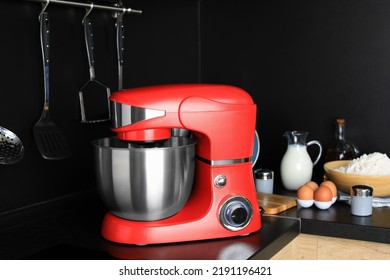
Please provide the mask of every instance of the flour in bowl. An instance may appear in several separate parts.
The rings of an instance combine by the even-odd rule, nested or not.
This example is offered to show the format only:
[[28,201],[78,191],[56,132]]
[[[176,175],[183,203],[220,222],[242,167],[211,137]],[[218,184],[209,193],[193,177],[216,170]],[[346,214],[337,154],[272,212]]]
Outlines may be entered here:
[[385,176],[390,175],[390,160],[388,156],[379,152],[375,152],[371,154],[365,154],[358,158],[351,161],[348,165],[340,167],[336,169],[337,171],[349,174],[365,175],[378,176]]

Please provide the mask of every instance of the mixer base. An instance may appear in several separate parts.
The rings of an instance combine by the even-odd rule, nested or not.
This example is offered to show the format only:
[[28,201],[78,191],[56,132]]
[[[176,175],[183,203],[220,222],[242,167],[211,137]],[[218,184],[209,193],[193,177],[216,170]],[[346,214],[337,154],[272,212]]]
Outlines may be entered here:
[[130,221],[117,217],[111,213],[107,213],[103,221],[102,232],[103,237],[113,242],[143,246],[150,244],[172,243],[190,241],[213,239],[248,235],[259,230],[261,226],[260,217],[256,215],[249,225],[240,231],[231,231],[225,228],[214,218],[214,222],[208,222],[206,217],[197,221],[189,220],[182,223],[175,222],[175,216],[164,220],[149,222]]

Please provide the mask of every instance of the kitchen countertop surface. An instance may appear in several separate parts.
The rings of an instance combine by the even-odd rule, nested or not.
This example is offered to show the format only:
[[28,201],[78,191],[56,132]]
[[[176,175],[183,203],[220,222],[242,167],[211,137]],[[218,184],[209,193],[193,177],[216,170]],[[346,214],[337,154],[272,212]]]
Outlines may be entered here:
[[[378,242],[390,243],[390,208],[374,208],[372,216],[366,217],[357,217],[350,214],[350,206],[343,202],[337,202],[330,208],[326,210],[320,210],[315,207],[305,208],[295,207],[276,215],[263,215],[262,220],[262,227],[260,231],[247,236],[213,240],[157,245],[138,246],[118,244],[107,241],[100,235],[100,228],[105,212],[96,194],[76,194],[45,205],[38,205],[22,211],[0,214],[0,259],[38,259],[42,260],[55,259],[160,259],[269,259],[297,236],[300,232],[304,233]],[[278,193],[293,196],[296,194],[282,191]]]
[[[343,201],[337,201],[331,207],[325,210],[321,210],[313,206],[309,208],[303,208],[298,206],[278,214],[278,217],[293,218],[298,218],[301,222],[301,233],[343,238],[377,242],[386,243],[390,244],[390,207],[373,208],[372,216],[361,217],[352,215],[350,205]],[[276,189],[276,193],[291,196],[296,196],[296,192],[287,191],[280,187]]]
[[261,230],[247,236],[221,239],[170,244],[138,246],[132,245],[117,244],[106,240],[100,235],[100,228],[105,212],[97,195],[80,195],[75,197],[68,197],[44,206],[37,206],[20,213],[11,213],[7,215],[0,215],[0,259],[71,260],[86,259],[90,260],[109,259],[192,259],[211,260],[218,259],[243,260],[252,258],[269,259],[297,236],[300,228],[298,219],[287,219],[276,217],[263,217]]

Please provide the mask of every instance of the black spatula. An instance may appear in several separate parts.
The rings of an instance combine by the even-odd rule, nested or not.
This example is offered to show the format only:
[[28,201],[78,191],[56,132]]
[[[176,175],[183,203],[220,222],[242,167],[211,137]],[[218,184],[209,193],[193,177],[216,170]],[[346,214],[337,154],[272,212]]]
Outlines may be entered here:
[[69,145],[61,132],[54,122],[51,121],[49,114],[49,53],[50,35],[49,20],[47,12],[42,12],[39,17],[40,25],[40,35],[42,52],[44,75],[44,105],[41,117],[35,125],[33,131],[36,144],[43,158],[50,160],[64,159],[70,156],[71,152]]

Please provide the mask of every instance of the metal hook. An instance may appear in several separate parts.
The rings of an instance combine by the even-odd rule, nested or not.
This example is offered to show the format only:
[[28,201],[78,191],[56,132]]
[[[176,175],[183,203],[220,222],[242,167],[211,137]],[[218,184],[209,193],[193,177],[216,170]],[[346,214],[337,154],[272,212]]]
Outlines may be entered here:
[[122,19],[125,13],[125,8],[122,8],[124,9],[120,12],[117,12],[116,14],[116,18],[120,19],[118,20],[122,20]]
[[39,15],[39,19],[40,19],[43,13],[44,13],[50,2],[50,0],[45,0],[45,4],[44,2],[42,2],[42,6],[43,6],[41,11]]
[[86,9],[87,11],[82,21],[83,24],[85,20],[91,12],[93,10],[94,6],[93,2],[91,2],[90,5],[90,7]]
[[123,4],[121,0],[119,0],[117,4],[115,4],[116,7],[122,9],[121,11],[118,11],[113,14],[114,19],[115,18],[122,19],[124,14],[125,14],[126,10],[127,9],[123,7]]

